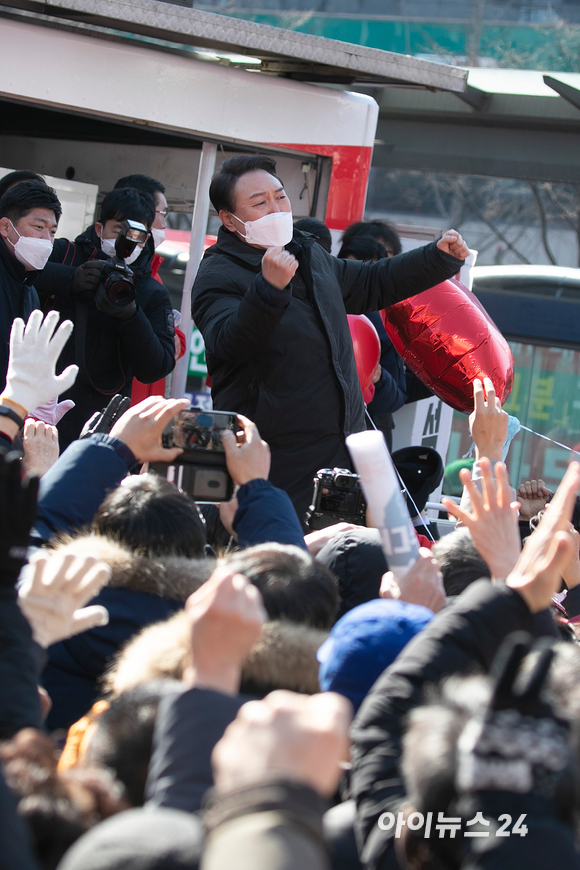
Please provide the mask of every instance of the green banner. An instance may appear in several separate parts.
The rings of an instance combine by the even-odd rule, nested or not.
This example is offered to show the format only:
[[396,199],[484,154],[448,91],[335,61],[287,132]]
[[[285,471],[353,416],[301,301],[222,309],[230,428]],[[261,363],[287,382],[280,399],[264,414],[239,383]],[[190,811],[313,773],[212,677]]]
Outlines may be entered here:
[[194,324],[192,335],[189,361],[188,372],[189,376],[202,377],[207,376],[207,367],[205,357],[205,348],[203,338],[198,328]]

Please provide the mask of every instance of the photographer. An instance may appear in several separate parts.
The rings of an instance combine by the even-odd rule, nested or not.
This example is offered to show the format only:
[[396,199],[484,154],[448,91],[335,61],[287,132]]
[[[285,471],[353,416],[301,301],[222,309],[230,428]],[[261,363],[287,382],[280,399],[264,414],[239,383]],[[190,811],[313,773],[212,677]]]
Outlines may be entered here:
[[[155,204],[151,195],[132,189],[124,188],[111,191],[103,200],[99,220],[72,243],[62,238],[56,241],[50,263],[37,280],[37,288],[43,308],[56,310],[75,324],[75,333],[64,349],[60,362],[61,367],[76,361],[81,371],[74,387],[63,397],[74,400],[76,405],[59,424],[61,446],[65,447],[78,436],[84,423],[94,412],[103,408],[114,393],[130,396],[133,375],[145,383],[151,383],[167,375],[174,367],[174,331],[172,309],[166,288],[152,277],[148,265],[137,269],[133,275],[135,298],[123,306],[113,305],[103,286],[103,266],[115,253],[115,243],[126,220],[142,223],[149,234],[155,218]],[[128,268],[141,256],[143,243],[124,259]]]

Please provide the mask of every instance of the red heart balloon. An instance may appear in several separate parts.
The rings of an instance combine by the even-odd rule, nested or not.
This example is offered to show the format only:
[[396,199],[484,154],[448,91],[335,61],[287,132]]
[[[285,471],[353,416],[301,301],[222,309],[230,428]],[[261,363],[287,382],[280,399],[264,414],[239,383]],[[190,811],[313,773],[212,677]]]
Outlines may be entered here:
[[491,379],[502,404],[506,401],[512,389],[514,370],[514,361],[508,344],[475,295],[453,278],[428,290],[393,305],[381,312],[385,328],[397,351],[411,370],[442,400],[457,410],[468,413],[473,410],[473,380],[486,377]]
[[365,315],[346,315],[352,340],[357,372],[363,394],[371,385],[373,374],[380,360],[381,349],[379,336],[372,322]]

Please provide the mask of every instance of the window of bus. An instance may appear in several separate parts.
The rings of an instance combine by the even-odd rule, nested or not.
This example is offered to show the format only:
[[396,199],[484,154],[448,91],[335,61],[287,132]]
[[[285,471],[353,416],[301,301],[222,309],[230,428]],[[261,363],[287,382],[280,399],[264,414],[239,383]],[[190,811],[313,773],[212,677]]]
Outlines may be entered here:
[[[564,449],[522,429],[512,442],[507,460],[512,485],[516,487],[528,479],[543,479],[548,487],[555,488],[561,479],[570,459],[580,457],[570,453],[570,449],[580,450],[580,352],[569,348],[545,347],[521,342],[509,341],[515,364],[514,387],[503,409],[518,418],[522,424],[536,432],[567,445],[568,449]],[[447,459],[447,463],[460,458],[468,451],[471,443],[466,415],[455,412]]]

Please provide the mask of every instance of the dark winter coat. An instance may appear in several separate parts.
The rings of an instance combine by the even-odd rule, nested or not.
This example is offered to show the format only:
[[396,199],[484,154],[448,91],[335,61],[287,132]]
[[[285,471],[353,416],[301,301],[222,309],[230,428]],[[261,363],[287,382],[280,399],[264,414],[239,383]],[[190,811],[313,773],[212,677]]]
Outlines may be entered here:
[[[381,830],[377,824],[378,817],[385,811],[397,812],[405,795],[400,766],[403,736],[409,712],[422,703],[425,687],[453,674],[487,673],[504,639],[514,631],[534,632],[534,617],[521,596],[503,583],[492,585],[486,579],[473,584],[408,644],[392,665],[379,678],[363,702],[351,728],[352,748],[351,794],[357,801],[357,832],[364,866],[371,870],[393,870],[400,867],[397,861],[392,834]],[[492,865],[499,868],[513,866],[509,862]]]
[[0,237],[0,322],[1,326],[0,337],[0,390],[4,389],[8,365],[10,332],[15,318],[20,317],[26,322],[31,312],[40,307],[37,292],[32,284],[41,273],[37,271],[27,271],[22,263],[15,257],[2,237]]
[[108,585],[89,603],[103,605],[109,613],[108,625],[91,629],[50,646],[48,650],[48,660],[42,675],[42,682],[51,697],[53,705],[46,724],[49,729],[68,728],[89,710],[100,694],[100,680],[117,651],[145,626],[165,620],[182,608],[187,597],[208,579],[213,566],[212,562],[177,557],[149,558],[135,556],[127,549],[105,538],[92,536],[76,539],[65,545],[64,552],[74,554],[93,553],[111,566],[112,575]]
[[215,409],[239,412],[254,420],[272,451],[272,482],[290,493],[300,518],[304,503],[304,489],[323,461],[348,462],[343,440],[349,433],[364,430],[364,409],[346,314],[381,309],[424,290],[457,273],[462,261],[441,252],[434,243],[392,258],[370,264],[334,258],[319,246],[313,236],[296,231],[293,241],[285,247],[299,260],[299,269],[290,285],[281,292],[268,283],[261,274],[262,250],[251,247],[222,227],[216,244],[207,250],[194,283],[192,298],[192,315],[204,338]]
[[[130,397],[133,376],[144,383],[153,383],[173,370],[175,362],[173,315],[169,296],[165,287],[151,276],[150,253],[145,251],[131,267],[134,272],[137,312],[123,322],[97,310],[94,298],[84,300],[88,306],[85,356],[88,379],[81,372],[72,388],[60,397],[73,399],[77,406],[65,415],[58,427],[62,445],[66,446],[78,436],[84,423],[94,412],[103,408],[115,392]],[[92,225],[72,243],[62,238],[55,242],[51,259],[36,281],[43,310],[58,310],[62,320],[69,319],[76,323],[78,318],[78,299],[71,292],[71,283],[76,267],[89,260],[109,260],[102,252],[99,240]],[[59,359],[59,370],[76,361],[74,333]]]

